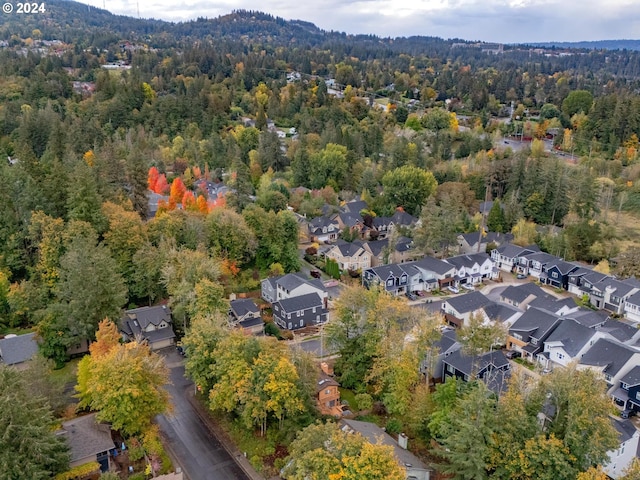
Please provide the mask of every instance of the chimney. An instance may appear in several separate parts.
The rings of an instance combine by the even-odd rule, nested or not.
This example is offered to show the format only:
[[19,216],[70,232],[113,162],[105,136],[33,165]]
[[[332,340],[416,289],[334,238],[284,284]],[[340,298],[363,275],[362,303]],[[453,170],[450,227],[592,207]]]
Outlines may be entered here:
[[326,362],[322,362],[320,365],[320,367],[323,373],[324,373],[327,375],[332,376],[334,375],[334,371],[332,367],[327,363]]
[[404,433],[400,433],[398,437],[398,445],[402,448],[406,450],[408,447],[408,438]]
[[236,300],[236,295],[235,293],[231,293],[229,296],[229,300],[232,301]]

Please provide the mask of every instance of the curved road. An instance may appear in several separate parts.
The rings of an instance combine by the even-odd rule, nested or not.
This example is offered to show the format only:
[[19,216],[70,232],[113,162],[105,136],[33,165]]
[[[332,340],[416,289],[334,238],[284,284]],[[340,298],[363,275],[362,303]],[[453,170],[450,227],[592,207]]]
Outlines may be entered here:
[[193,383],[184,376],[184,369],[182,358],[174,349],[163,351],[164,358],[170,370],[172,384],[165,387],[170,394],[174,410],[173,415],[163,415],[157,417],[157,422],[169,448],[173,454],[188,480],[248,480],[248,478],[224,448],[201,421],[193,407],[187,398],[186,392],[189,387],[193,388]]

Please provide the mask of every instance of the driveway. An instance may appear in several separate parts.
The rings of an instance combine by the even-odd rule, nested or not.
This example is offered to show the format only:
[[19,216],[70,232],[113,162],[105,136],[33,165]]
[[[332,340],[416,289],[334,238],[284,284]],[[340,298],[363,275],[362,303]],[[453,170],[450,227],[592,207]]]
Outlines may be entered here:
[[174,410],[173,415],[161,415],[157,417],[157,422],[166,441],[168,449],[189,480],[248,480],[248,478],[224,448],[212,435],[208,429],[201,421],[193,407],[186,396],[187,389],[194,387],[192,382],[184,376],[184,368],[181,356],[173,349],[168,349],[162,352],[169,369],[172,384],[166,387],[171,396],[171,400]]

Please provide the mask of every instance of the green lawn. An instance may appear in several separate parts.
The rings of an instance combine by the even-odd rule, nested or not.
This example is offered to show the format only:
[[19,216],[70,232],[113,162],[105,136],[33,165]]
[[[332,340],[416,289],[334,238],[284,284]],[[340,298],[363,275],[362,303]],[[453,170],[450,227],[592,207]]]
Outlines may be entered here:
[[355,399],[355,393],[351,390],[339,386],[340,396],[341,394],[341,400],[347,401],[349,406],[349,410],[355,413],[359,410],[357,403]]
[[52,379],[64,383],[75,382],[76,380],[77,366],[81,358],[74,358],[65,364],[63,368],[52,371],[51,375]]

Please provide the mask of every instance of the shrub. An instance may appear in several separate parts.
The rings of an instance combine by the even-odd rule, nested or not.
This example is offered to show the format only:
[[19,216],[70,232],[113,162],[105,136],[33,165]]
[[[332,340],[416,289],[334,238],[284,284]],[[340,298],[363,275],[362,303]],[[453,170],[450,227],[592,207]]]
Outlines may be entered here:
[[56,480],[73,480],[87,476],[100,470],[100,464],[97,462],[90,462],[85,464],[72,468],[66,472],[60,473],[53,478]]
[[386,426],[386,431],[391,434],[395,434],[399,433],[402,429],[402,424],[399,419],[393,418],[392,418],[387,421],[385,428]]

